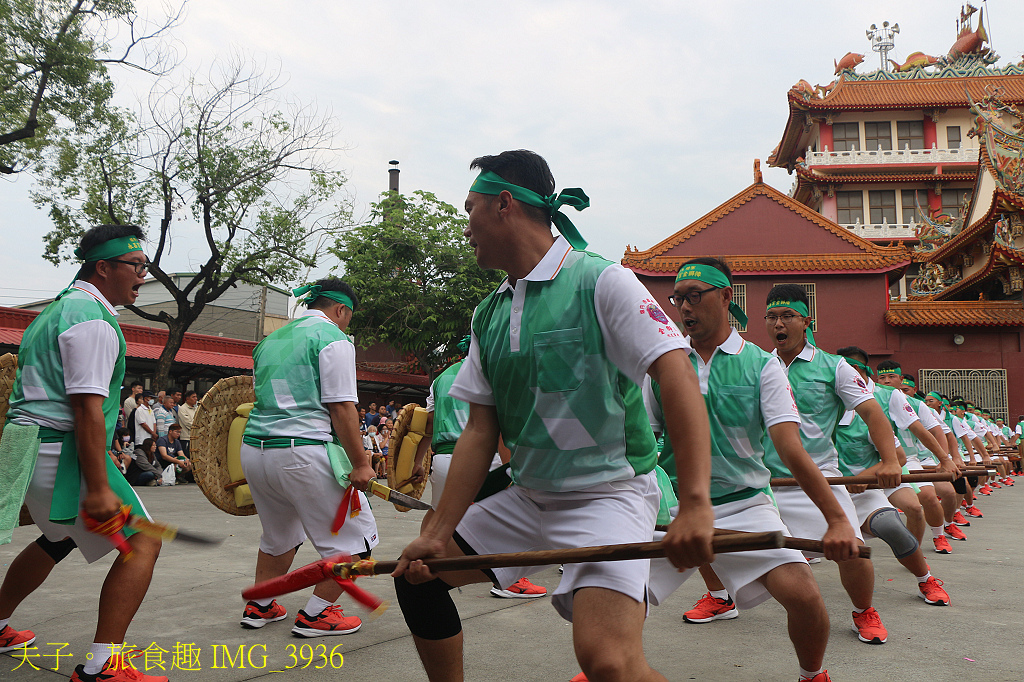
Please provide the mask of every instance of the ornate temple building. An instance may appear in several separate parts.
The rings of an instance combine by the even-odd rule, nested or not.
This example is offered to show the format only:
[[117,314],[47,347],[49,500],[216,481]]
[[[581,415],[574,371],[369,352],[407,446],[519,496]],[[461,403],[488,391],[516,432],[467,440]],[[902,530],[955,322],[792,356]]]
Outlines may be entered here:
[[767,163],[788,169],[796,178],[788,197],[764,184],[755,166],[755,183],[705,216],[644,252],[628,246],[622,264],[632,269],[664,305],[679,264],[698,255],[722,257],[734,271],[737,296],[751,320],[743,336],[763,347],[771,347],[761,317],[768,288],[776,283],[799,283],[810,293],[818,345],[831,352],[844,345],[859,345],[872,354],[872,361],[895,359],[927,389],[962,395],[1013,421],[1024,412],[1024,355],[1022,351],[1024,270],[1024,118],[1017,106],[1024,104],[1024,61],[997,66],[998,56],[988,44],[983,17],[968,5],[962,10],[953,46],[938,58],[918,51],[900,64],[882,57],[884,68],[857,73],[865,55],[850,53],[835,62],[836,80],[826,86],[812,86],[803,79],[788,91],[789,114],[781,140]]

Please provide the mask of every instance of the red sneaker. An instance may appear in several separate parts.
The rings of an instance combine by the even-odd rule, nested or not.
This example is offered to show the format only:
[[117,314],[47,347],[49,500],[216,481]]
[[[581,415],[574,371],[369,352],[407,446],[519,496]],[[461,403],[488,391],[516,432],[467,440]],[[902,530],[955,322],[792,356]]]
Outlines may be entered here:
[[811,678],[805,678],[801,677],[797,682],[831,682],[831,679],[826,669]]
[[332,605],[316,616],[310,616],[303,610],[299,611],[292,629],[291,633],[298,636],[307,637],[315,637],[351,634],[361,629],[361,619],[357,617],[345,617],[341,606]]
[[260,606],[257,602],[253,601],[247,602],[240,624],[243,628],[254,629],[261,628],[268,623],[282,620],[287,617],[287,611],[274,600],[270,604],[265,607]]
[[966,541],[967,537],[964,532],[959,529],[955,524],[950,524],[943,529],[947,535],[955,540]]
[[1007,477],[1007,478],[1002,479],[1002,483],[1007,486],[1014,486],[1015,484],[1013,480],[1011,478]]
[[933,537],[934,548],[936,553],[945,554],[952,554],[951,546],[945,536]]
[[70,679],[71,682],[169,682],[167,676],[154,676],[145,674],[137,669],[130,659],[142,655],[143,651],[127,651],[111,657],[100,671],[94,675],[90,675],[84,672],[84,665],[78,665]]
[[953,517],[952,521],[955,525],[959,526],[968,527],[972,524],[964,517],[960,510],[957,510]]
[[691,610],[684,613],[683,618],[685,622],[699,624],[721,619],[733,619],[738,617],[738,611],[731,597],[726,600],[713,597],[710,593],[706,593],[694,606]]
[[993,479],[986,487],[998,489],[1001,489],[1002,486],[997,480]]
[[528,599],[543,597],[547,594],[547,589],[541,586],[532,584],[527,578],[522,578],[504,590],[493,586],[490,591],[493,596],[501,598]]
[[572,678],[571,678],[570,682],[588,682],[588,679],[583,672],[581,672]]
[[966,508],[965,513],[969,516],[977,518],[983,518],[983,514],[974,504]]
[[919,583],[920,596],[925,600],[927,604],[944,606],[950,604],[950,597],[942,587],[943,582],[931,575],[925,583]]
[[0,632],[0,653],[5,653],[17,649],[27,647],[33,643],[35,639],[35,634],[31,631],[18,631],[7,625]]
[[853,630],[858,633],[860,641],[871,644],[884,644],[887,640],[887,631],[881,622],[880,615],[872,606],[861,613],[853,612]]

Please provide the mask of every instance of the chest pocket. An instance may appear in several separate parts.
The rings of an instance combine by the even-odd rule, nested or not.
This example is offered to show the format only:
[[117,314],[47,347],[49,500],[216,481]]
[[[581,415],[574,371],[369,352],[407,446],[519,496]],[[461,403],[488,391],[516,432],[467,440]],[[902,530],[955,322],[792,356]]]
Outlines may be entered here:
[[584,356],[582,328],[576,328],[536,333],[533,338],[534,361],[537,374],[538,387],[545,393],[573,391],[581,385],[584,374]]
[[826,411],[830,406],[832,401],[826,399],[828,391],[827,387],[823,384],[816,382],[800,382],[794,386],[795,396],[798,402],[799,410],[801,414],[820,414]]
[[756,397],[756,389],[752,386],[721,386],[715,392],[712,408],[718,421],[724,426],[733,427],[745,427],[749,425],[755,414],[755,410],[759,408]]

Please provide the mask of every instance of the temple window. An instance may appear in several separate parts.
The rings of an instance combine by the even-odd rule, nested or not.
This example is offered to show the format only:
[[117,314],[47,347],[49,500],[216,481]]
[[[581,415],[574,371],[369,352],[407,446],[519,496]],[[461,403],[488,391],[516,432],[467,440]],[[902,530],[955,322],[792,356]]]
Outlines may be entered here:
[[889,224],[897,224],[895,190],[870,190],[869,195],[870,223],[875,225],[885,222]]
[[841,224],[848,225],[859,223],[864,224],[863,195],[861,191],[836,191],[837,218],[837,222]]
[[961,130],[959,126],[946,126],[947,144],[947,149],[959,149],[962,143]]
[[[902,222],[905,224],[912,224],[921,222],[929,209],[928,194],[927,190],[921,189],[917,190],[901,190]],[[918,204],[921,208],[918,212]],[[915,201],[915,192],[916,194],[916,204]]]
[[961,209],[966,197],[972,192],[968,189],[944,189],[942,193],[942,212],[956,219],[961,216]]
[[[732,302],[738,305],[746,314],[746,307],[745,284],[732,283],[733,295]],[[729,323],[731,327],[739,332],[743,332],[747,331],[747,327],[739,323],[731,314],[729,318]]]
[[860,147],[859,136],[859,124],[855,122],[851,123],[833,123],[833,143],[834,147],[833,151],[855,151]]
[[891,121],[880,121],[878,122],[865,122],[865,151],[888,150],[892,150],[892,142]]
[[924,149],[924,126],[923,121],[898,121],[897,126],[898,148],[902,150],[908,148],[914,150]]

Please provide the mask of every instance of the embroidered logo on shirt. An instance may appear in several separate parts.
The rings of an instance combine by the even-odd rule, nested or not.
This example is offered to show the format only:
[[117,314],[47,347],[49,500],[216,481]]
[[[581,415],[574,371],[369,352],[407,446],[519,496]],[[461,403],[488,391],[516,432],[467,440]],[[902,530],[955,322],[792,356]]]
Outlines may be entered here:
[[653,303],[649,303],[646,307],[646,312],[652,319],[661,324],[669,324],[669,319],[657,304]]
[[904,404],[904,409],[908,412],[912,414],[915,414],[913,409],[912,408],[909,404]]
[[867,387],[863,380],[857,377],[856,381],[857,385],[862,389],[866,391]]

